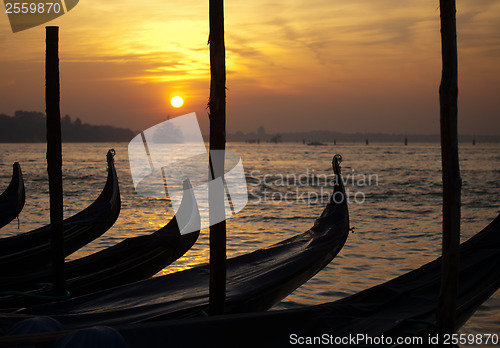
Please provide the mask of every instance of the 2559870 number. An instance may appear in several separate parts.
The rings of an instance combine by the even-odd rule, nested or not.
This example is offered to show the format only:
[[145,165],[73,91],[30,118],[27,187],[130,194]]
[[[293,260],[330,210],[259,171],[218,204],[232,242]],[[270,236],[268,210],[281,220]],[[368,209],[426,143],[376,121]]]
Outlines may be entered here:
[[6,14],[46,14],[55,13],[57,14],[61,12],[61,5],[58,3],[53,3],[47,2],[49,3],[6,3]]
[[444,345],[456,345],[461,344],[459,345],[474,344],[492,344],[497,345],[499,342],[499,336],[496,334],[445,334],[443,338],[444,338]]

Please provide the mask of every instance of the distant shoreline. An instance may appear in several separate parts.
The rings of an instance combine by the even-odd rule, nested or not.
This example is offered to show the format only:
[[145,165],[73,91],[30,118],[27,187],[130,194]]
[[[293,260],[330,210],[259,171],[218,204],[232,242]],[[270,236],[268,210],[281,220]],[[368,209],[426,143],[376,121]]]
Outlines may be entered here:
[[[16,111],[13,117],[4,114],[0,114],[0,143],[44,143],[46,140],[46,117],[44,113],[33,111]],[[61,118],[61,128],[62,142],[125,142],[129,141],[135,136],[135,132],[129,129],[110,126],[83,124],[79,118],[73,121],[69,115],[67,115]]]
[[[413,143],[440,143],[440,136],[436,134],[395,134],[359,132],[355,133],[344,133],[325,130],[320,131],[269,133],[261,126],[254,132],[244,133],[240,131],[227,134],[227,142],[254,143],[287,143],[322,144],[369,143],[399,143],[404,144],[406,140],[409,146]],[[46,143],[46,121],[44,113],[33,111],[16,111],[13,117],[0,113],[0,143]],[[127,128],[120,128],[108,125],[92,125],[84,123],[78,118],[73,120],[67,115],[61,118],[62,143],[93,143],[130,142],[138,132],[133,131]],[[500,135],[484,135],[462,134],[458,136],[460,143],[500,143]],[[204,135],[204,139],[209,139],[208,135]]]
[[[406,140],[409,146],[413,143],[440,143],[440,135],[436,134],[427,135],[425,134],[396,134],[374,133],[342,133],[326,131],[309,131],[311,132],[289,133],[280,133],[268,134],[263,132],[257,133],[247,133],[237,132],[232,134],[228,134],[228,141],[232,141],[252,143],[278,143],[282,142],[287,143],[291,142],[294,143],[301,142],[306,144],[311,143],[361,143],[399,143],[404,144]],[[459,143],[471,143],[475,141],[477,143],[500,143],[500,135],[481,135],[459,134]]]

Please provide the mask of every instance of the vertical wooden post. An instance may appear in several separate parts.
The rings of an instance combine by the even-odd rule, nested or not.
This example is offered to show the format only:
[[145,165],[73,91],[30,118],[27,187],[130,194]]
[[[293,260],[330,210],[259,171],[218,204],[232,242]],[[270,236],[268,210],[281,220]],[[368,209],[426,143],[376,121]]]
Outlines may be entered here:
[[[209,35],[211,75],[209,106],[210,128],[210,150],[225,150],[226,136],[225,121],[226,123],[226,79],[225,56],[224,29],[224,7],[223,0],[209,0]],[[215,224],[210,227],[210,274],[209,297],[209,313],[212,315],[224,313],[226,282],[226,222],[224,220]],[[220,190],[210,190],[209,195],[210,205],[224,206],[224,192]],[[216,173],[224,173],[224,161],[217,160],[217,164],[223,168],[213,168]]]
[[441,334],[452,333],[456,330],[455,316],[458,287],[459,267],[460,221],[460,215],[461,183],[458,150],[457,119],[458,109],[457,105],[458,93],[458,70],[457,47],[456,16],[455,0],[440,0],[441,31],[442,47],[442,77],[439,91],[440,101],[441,144],[442,162],[443,200],[443,230],[442,253],[442,276],[437,315],[438,332]]
[[46,81],[47,149],[46,155],[48,168],[50,199],[50,218],[52,249],[52,263],[54,292],[56,296],[61,296],[66,294],[64,267],[63,232],[63,198],[62,175],[62,155],[61,134],[60,111],[60,93],[59,70],[58,43],[59,27],[49,26],[46,29]]

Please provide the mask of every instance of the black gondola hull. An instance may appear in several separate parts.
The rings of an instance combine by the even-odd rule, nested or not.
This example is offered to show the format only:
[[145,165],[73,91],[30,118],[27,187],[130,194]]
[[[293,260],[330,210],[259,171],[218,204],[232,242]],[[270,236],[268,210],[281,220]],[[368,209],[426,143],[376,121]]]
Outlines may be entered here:
[[17,162],[13,164],[13,173],[11,181],[9,185],[5,191],[0,195],[0,228],[8,224],[19,215],[23,208],[25,203],[25,190],[23,178],[21,169],[20,164]]
[[[230,312],[266,310],[290,293],[327,265],[343,246],[349,233],[349,221],[347,203],[345,199],[331,200],[312,228],[305,232],[266,248],[227,260],[227,307]],[[58,320],[69,328],[83,327],[94,325],[113,325],[184,316],[199,316],[208,306],[209,265],[203,265],[191,269],[115,288],[57,303],[36,306],[18,312],[18,314],[35,315],[48,315]],[[334,188],[335,197],[345,193],[343,183],[337,166],[337,182]]]
[[[121,204],[118,181],[112,155],[108,151],[108,177],[104,188],[100,195],[89,207],[73,216],[64,220],[64,254],[67,256],[100,236],[110,228],[119,216]],[[33,231],[10,237],[0,239],[0,276],[17,276],[42,268],[51,262],[51,255],[50,224]]]

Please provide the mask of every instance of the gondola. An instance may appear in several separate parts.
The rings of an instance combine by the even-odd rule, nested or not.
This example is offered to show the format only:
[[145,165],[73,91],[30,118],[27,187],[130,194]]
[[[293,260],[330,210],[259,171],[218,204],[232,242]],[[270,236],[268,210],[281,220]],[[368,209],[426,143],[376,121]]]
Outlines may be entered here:
[[16,218],[22,210],[24,206],[25,200],[25,190],[23,178],[21,168],[19,163],[15,162],[13,165],[13,173],[11,181],[9,185],[5,191],[0,195],[0,228],[6,225]]
[[[107,152],[108,174],[106,184],[99,197],[87,208],[71,217],[64,220],[64,254],[67,256],[100,236],[112,226],[118,217],[121,205],[118,181],[114,164],[114,149]],[[0,276],[16,275],[42,268],[51,262],[50,250],[51,246],[50,233],[50,224],[27,233],[0,239]]]
[[[209,317],[201,317],[118,325],[114,326],[124,339],[128,348],[141,347],[195,346],[210,347],[284,347],[304,345],[308,342],[314,342],[318,345],[339,346],[430,346],[430,339],[436,337],[435,315],[439,290],[441,257],[417,269],[386,282],[337,301],[303,308],[256,313],[232,314]],[[457,330],[472,316],[476,309],[500,287],[500,215],[480,232],[460,246],[460,277],[456,315]],[[49,342],[69,332],[64,331],[38,335],[30,335],[29,339]],[[11,344],[27,341],[27,336],[0,338]],[[0,319],[7,328],[14,318],[5,315]],[[397,343],[398,338],[406,339],[406,345]],[[15,314],[15,320],[19,321],[19,315]],[[382,336],[384,345],[380,344]]]
[[[85,257],[76,260],[70,261],[65,264],[66,287],[72,297],[81,295],[149,278],[164,268],[186,253],[193,245],[199,236],[200,224],[200,217],[193,191],[187,180],[184,184],[184,195],[177,213],[184,217],[189,216],[189,221],[180,229],[175,215],[164,227],[149,235],[129,238],[111,247]],[[0,308],[17,307],[26,307],[37,303],[48,302],[52,299],[50,289],[43,289],[29,290],[37,284],[50,282],[51,270],[47,269],[17,277],[0,278],[1,289],[16,289],[16,291],[0,291],[0,304]],[[28,290],[21,294],[20,290]]]
[[[284,347],[297,345],[308,340],[330,346],[380,346],[380,338],[385,336],[385,346],[396,346],[398,339],[406,339],[407,346],[430,346],[428,339],[436,336],[436,312],[440,285],[441,257],[421,267],[387,282],[337,301],[298,309],[220,316],[208,318],[193,318],[120,326],[116,327],[125,339],[129,347],[199,346],[214,347]],[[476,309],[500,287],[500,214],[493,222],[480,232],[461,245],[459,290],[456,311],[457,330],[472,316]]]
[[[231,313],[266,310],[284,298],[326,266],[341,250],[349,234],[349,218],[344,186],[341,176],[338,157],[335,156],[333,165],[336,176],[333,194],[324,210],[311,229],[281,242],[251,253],[227,259],[227,281],[226,312]],[[191,269],[126,285],[63,301],[36,306],[0,316],[0,323],[16,321],[29,316],[44,315],[51,316],[69,328],[76,328],[102,324],[109,325],[138,322],[154,319],[201,315],[207,310],[208,300],[209,265],[202,265]]]

